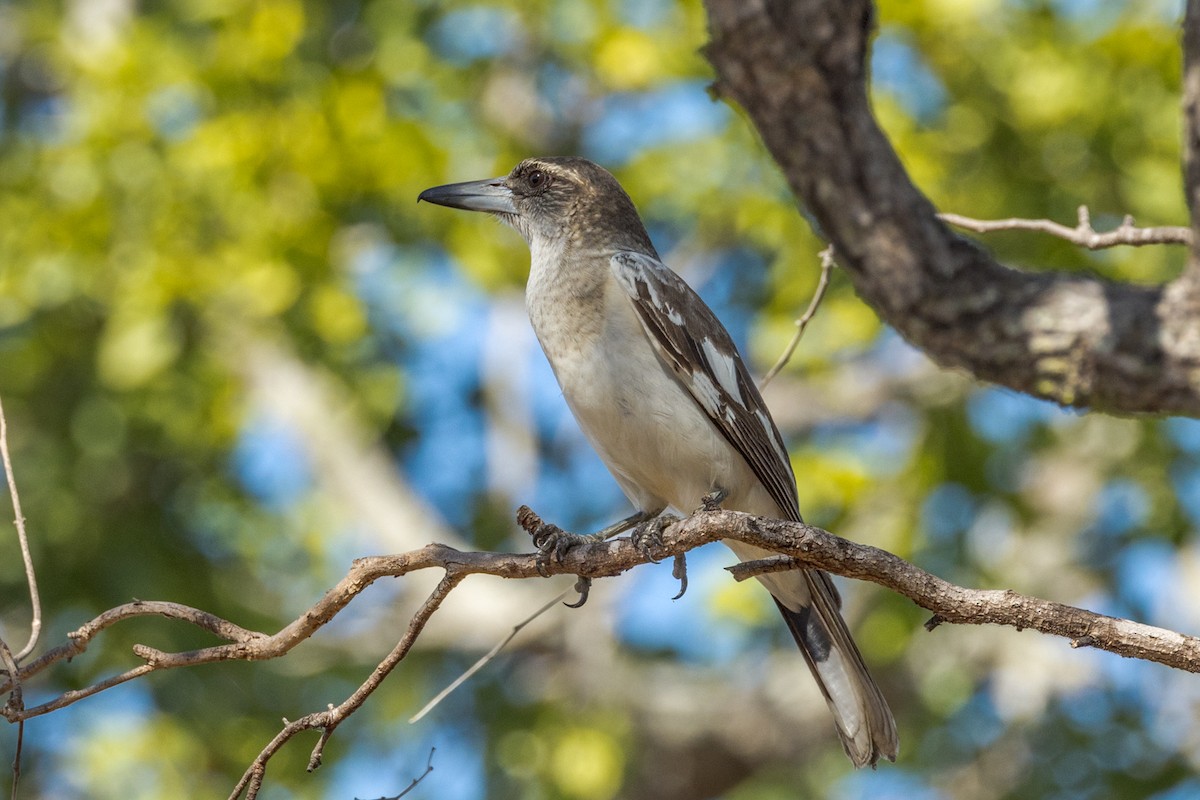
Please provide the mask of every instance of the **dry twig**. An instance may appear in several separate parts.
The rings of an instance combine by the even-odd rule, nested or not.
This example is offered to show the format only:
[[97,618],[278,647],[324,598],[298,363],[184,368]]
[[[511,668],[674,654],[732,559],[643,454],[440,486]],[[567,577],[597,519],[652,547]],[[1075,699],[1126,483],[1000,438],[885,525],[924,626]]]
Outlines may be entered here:
[[7,424],[2,405],[0,405],[0,453],[14,511],[14,521],[18,536],[18,540],[29,590],[32,610],[31,614],[30,635],[27,644],[13,655],[14,660],[19,663],[34,650],[39,639],[42,622],[40,599],[19,496],[8,448],[7,435]]
[[1091,224],[1090,213],[1086,204],[1078,207],[1078,222],[1074,228],[1046,219],[1031,219],[1013,218],[998,220],[979,220],[951,213],[942,213],[938,215],[941,220],[955,226],[978,233],[1015,230],[1044,232],[1090,250],[1096,250],[1125,245],[1136,246],[1167,244],[1190,244],[1192,240],[1191,230],[1185,227],[1171,226],[1140,228],[1136,227],[1132,215],[1126,215],[1119,226],[1113,230],[1101,233],[1096,231]]
[[807,308],[800,318],[795,321],[796,330],[781,356],[760,381],[758,389],[762,390],[776,376],[791,359],[809,323],[814,316],[827,290],[831,272],[835,265],[834,258],[834,247],[832,243],[819,253],[821,271],[817,286]]
[[423,773],[412,780],[408,787],[407,787],[398,794],[390,797],[382,797],[377,800],[399,800],[410,792],[426,777],[432,772],[434,768],[432,763],[436,748],[431,748],[427,761],[426,767]]
[[555,606],[574,590],[568,589],[560,593],[523,620],[512,627],[508,634],[483,656],[474,663],[456,679],[443,689],[415,714],[409,720],[410,725],[417,723],[445,698],[493,659],[518,633],[535,619]]

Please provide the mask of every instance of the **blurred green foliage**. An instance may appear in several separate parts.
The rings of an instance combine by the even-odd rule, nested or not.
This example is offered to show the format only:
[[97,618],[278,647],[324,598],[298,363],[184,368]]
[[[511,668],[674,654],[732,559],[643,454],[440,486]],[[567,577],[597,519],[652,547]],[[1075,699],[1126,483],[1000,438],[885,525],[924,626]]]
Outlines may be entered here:
[[[262,421],[250,388],[256,344],[279,345],[338,384],[363,430],[398,454],[430,433],[402,412],[413,381],[396,358],[414,332],[386,328],[356,278],[366,241],[383,238],[397,249],[389,270],[420,275],[445,251],[472,286],[506,300],[523,284],[528,255],[519,239],[478,216],[418,210],[417,192],[438,183],[501,174],[529,154],[601,153],[638,203],[668,259],[695,280],[735,252],[734,307],[752,316],[748,355],[761,369],[783,349],[816,283],[820,245],[742,116],[704,108],[704,12],[697,1],[558,0],[436,3],[407,0],[24,0],[0,4],[0,382],[53,645],[93,614],[136,596],[184,602],[268,632],[296,616],[357,556],[384,547],[316,487],[280,509],[253,495],[237,472],[237,447]],[[838,276],[771,400],[789,437],[806,515],[842,534],[883,546],[966,585],[1006,586],[1176,625],[1196,620],[1122,594],[1123,557],[1164,543],[1180,560],[1179,587],[1189,585],[1195,520],[1180,499],[1192,462],[1158,422],[1056,415],[1040,406],[1020,437],[989,436],[996,399],[913,358]],[[975,0],[890,0],[880,3],[874,105],[913,178],[941,209],[978,217],[1048,216],[1068,223],[1086,202],[1099,228],[1132,213],[1143,224],[1181,224],[1186,217],[1179,181],[1179,44],[1175,4]],[[876,591],[853,607],[863,647],[896,707],[904,744],[901,765],[878,772],[916,782],[877,785],[848,772],[830,729],[802,751],[721,758],[701,739],[687,764],[721,768],[703,789],[738,800],[797,796],[1080,797],[1152,796],[1200,767],[1195,737],[1163,734],[1186,725],[1138,681],[1179,692],[1173,678],[1115,678],[1086,655],[1006,631],[922,631],[923,616],[907,602]],[[413,732],[401,721],[473,659],[480,643],[422,648],[336,737],[322,774],[304,774],[308,742],[295,742],[272,762],[267,783],[277,797],[346,797],[370,764],[386,763],[390,781],[360,791],[395,793],[423,768],[426,739],[461,736],[478,758],[459,786],[430,789],[426,797],[660,798],[648,776],[679,743],[653,734],[615,701],[527,688],[554,647],[544,644],[479,678],[438,729]],[[279,724],[349,694],[391,644],[408,608],[401,604],[275,663],[223,665],[163,674],[27,726],[22,795],[63,798],[222,796]],[[1001,233],[986,240],[1001,258],[1032,268],[1090,272],[1121,280],[1160,281],[1175,275],[1184,253],[1163,247],[1088,253],[1047,237]],[[88,654],[26,689],[32,702],[128,668],[134,641],[174,650],[207,645],[204,635],[145,619],[110,629]],[[755,630],[752,674],[778,635],[764,592],[729,582],[711,592],[708,611],[719,624]],[[16,546],[5,536],[0,554],[0,614],[7,642],[22,640],[28,614]],[[1117,480],[1140,491],[1146,511],[1109,539],[1098,538],[1104,489]],[[486,497],[483,485],[462,505],[479,509],[465,539],[495,542],[518,498]],[[846,432],[865,420],[904,430],[902,446],[880,448]],[[654,114],[667,88],[688,99],[675,117]],[[1130,741],[1123,758],[1096,763],[1104,740]],[[1102,721],[1081,721],[1075,703],[1111,709]],[[676,655],[633,651],[647,671]],[[1085,763],[1087,780],[1059,767]]]

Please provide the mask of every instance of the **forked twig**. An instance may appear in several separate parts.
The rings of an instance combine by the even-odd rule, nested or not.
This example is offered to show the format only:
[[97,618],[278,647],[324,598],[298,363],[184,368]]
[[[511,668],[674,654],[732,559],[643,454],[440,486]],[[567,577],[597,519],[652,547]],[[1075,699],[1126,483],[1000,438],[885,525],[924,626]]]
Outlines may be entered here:
[[398,794],[390,797],[382,797],[377,800],[399,800],[410,792],[427,776],[432,772],[434,768],[432,763],[434,755],[436,751],[436,747],[432,747],[430,751],[427,761],[426,767],[423,773],[412,780],[408,787],[407,787]]
[[999,220],[979,220],[952,213],[942,213],[938,215],[943,221],[955,226],[978,233],[986,233],[998,231],[1020,230],[1046,233],[1090,250],[1096,250],[1125,245],[1134,246],[1165,244],[1191,244],[1193,235],[1189,228],[1176,226],[1141,228],[1136,227],[1132,215],[1126,215],[1119,226],[1113,230],[1101,233],[1096,231],[1091,224],[1090,213],[1086,204],[1078,207],[1078,222],[1074,228],[1046,219],[1033,219],[1011,218]]
[[411,619],[405,635],[369,676],[347,699],[337,706],[330,706],[325,711],[309,714],[296,721],[286,723],[284,727],[258,755],[234,788],[228,800],[236,800],[245,793],[246,800],[254,800],[258,795],[268,762],[281,747],[302,731],[320,728],[322,733],[311,754],[307,769],[311,772],[321,765],[325,745],[338,725],[357,710],[407,654],[430,618],[453,588],[469,574],[448,568],[445,575]]

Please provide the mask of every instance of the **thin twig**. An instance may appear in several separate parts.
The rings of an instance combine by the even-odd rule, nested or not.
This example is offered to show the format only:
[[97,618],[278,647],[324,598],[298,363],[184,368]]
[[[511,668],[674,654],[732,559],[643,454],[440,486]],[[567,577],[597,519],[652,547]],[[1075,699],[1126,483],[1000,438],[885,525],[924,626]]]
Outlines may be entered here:
[[505,638],[500,641],[490,650],[450,684],[443,689],[420,710],[409,719],[410,724],[414,724],[422,719],[446,697],[493,659],[520,631],[538,617],[555,606],[574,590],[569,589],[562,592],[541,607],[531,615],[513,627]]
[[[124,620],[144,616],[157,616],[185,621],[232,642],[246,642],[267,638],[265,634],[247,630],[210,613],[181,604],[157,601],[135,601],[106,611],[68,635],[68,642],[49,651],[20,669],[17,679],[25,681],[57,662],[70,659],[84,652],[94,637],[110,626]],[[12,680],[2,680],[0,684],[0,693],[9,691]],[[35,716],[38,709],[54,710],[43,706],[25,711],[26,717]],[[95,692],[80,690],[74,694],[76,700]],[[53,706],[60,707],[69,703]]]
[[[23,743],[24,721],[18,722],[17,744],[12,767],[11,798],[15,800],[19,783]],[[21,682],[14,677],[8,699],[5,707],[5,711],[13,710],[18,712],[23,710],[23,692]],[[0,662],[10,676],[16,676],[18,672],[18,667],[15,659],[7,643],[0,639]]]
[[7,442],[7,424],[2,405],[0,403],[0,452],[14,511],[14,518],[30,596],[32,611],[29,640],[13,657],[18,664],[35,649],[40,635],[42,620],[40,599],[22,511]]
[[835,264],[834,259],[834,248],[831,244],[819,253],[821,268],[818,284],[808,307],[801,317],[795,321],[796,330],[784,351],[776,362],[760,381],[759,387],[760,391],[776,376],[791,359],[809,323],[814,316],[827,290],[831,272]]
[[258,755],[234,788],[228,800],[236,800],[245,792],[246,800],[255,800],[269,761],[281,747],[297,734],[305,730],[322,728],[322,734],[310,756],[308,770],[313,771],[321,765],[324,747],[335,729],[361,706],[394,668],[408,653],[428,621],[451,591],[469,574],[455,570],[453,566],[448,566],[446,574],[414,615],[403,638],[373,671],[371,675],[341,704],[288,723]]
[[978,233],[1014,230],[1035,231],[1049,234],[1090,250],[1096,250],[1125,245],[1134,246],[1165,244],[1191,244],[1193,235],[1189,228],[1176,226],[1141,228],[1136,227],[1132,215],[1126,215],[1118,227],[1110,231],[1099,233],[1092,227],[1088,207],[1082,204],[1078,209],[1078,222],[1074,228],[1046,219],[1029,219],[1013,218],[998,220],[979,220],[951,213],[942,213],[938,215],[941,220],[955,226]]
[[434,770],[432,765],[433,757],[436,751],[436,747],[432,747],[427,760],[425,771],[411,781],[410,785],[398,794],[390,797],[381,797],[377,800],[399,800],[410,792]]

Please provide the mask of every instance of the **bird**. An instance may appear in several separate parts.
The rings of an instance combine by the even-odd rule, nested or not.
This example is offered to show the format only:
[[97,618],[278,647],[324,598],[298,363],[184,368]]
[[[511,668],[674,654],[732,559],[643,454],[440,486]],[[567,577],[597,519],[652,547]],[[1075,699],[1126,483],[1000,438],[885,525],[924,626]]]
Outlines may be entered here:
[[[523,236],[532,254],[524,301],[533,328],[579,427],[636,510],[634,514],[600,532],[601,537],[633,529],[635,536],[653,533],[671,508],[685,512],[701,504],[802,523],[796,482],[785,443],[730,334],[696,292],[660,259],[632,200],[610,171],[583,157],[525,158],[505,176],[433,187],[420,193],[418,201],[491,214]],[[832,712],[844,750],[857,768],[897,758],[898,739],[894,717],[841,616],[839,593],[827,573],[812,568],[758,575],[774,599]],[[770,551],[734,540],[723,540],[742,562],[774,556]]]

